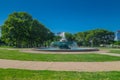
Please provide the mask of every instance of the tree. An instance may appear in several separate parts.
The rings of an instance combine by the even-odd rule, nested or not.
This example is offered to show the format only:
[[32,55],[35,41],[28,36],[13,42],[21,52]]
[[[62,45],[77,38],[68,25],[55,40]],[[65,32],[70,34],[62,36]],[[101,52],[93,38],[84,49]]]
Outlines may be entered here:
[[120,41],[115,41],[114,44],[116,45],[120,45]]
[[94,29],[96,30],[85,31],[87,32],[82,32],[75,34],[76,40],[79,44],[80,45],[93,46],[100,46],[100,44],[109,44],[113,43],[115,35],[113,34],[115,33],[107,30],[101,29]]
[[65,35],[68,41],[74,41],[75,40],[74,35],[73,35],[70,33],[65,33]]
[[54,36],[53,41],[60,41],[61,37],[62,36]]
[[52,37],[47,37],[52,35],[50,34],[53,33],[42,24],[38,21],[32,18],[32,16],[27,13],[23,12],[15,12],[11,14],[10,14],[8,18],[5,22],[3,26],[2,27],[2,40],[6,42],[9,46],[24,47],[35,47],[43,45],[43,44],[45,41],[50,39]]
[[86,39],[85,41],[86,36],[86,32],[79,32],[74,35],[75,36],[75,40],[79,46],[85,46],[86,44]]

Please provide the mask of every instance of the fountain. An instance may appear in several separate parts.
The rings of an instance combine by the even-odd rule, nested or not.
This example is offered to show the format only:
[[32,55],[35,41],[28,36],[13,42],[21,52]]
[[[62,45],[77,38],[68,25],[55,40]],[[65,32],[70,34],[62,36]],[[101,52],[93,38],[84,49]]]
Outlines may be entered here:
[[50,47],[48,48],[42,48],[36,49],[42,51],[56,52],[75,52],[88,51],[98,51],[98,49],[94,48],[79,48],[76,42],[74,41],[68,41],[65,36],[65,32],[63,32],[60,34],[61,38],[59,41],[52,42]]
[[65,36],[65,32],[63,32],[60,34],[61,38],[60,41],[53,42],[51,43],[51,47],[55,47],[61,49],[72,49],[72,48],[77,46],[77,43],[73,41],[68,41]]

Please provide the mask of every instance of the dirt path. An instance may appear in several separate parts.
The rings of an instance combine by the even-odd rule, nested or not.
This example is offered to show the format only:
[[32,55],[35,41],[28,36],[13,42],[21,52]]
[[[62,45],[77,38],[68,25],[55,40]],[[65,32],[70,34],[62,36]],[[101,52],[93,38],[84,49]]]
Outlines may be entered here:
[[90,72],[103,71],[120,71],[120,61],[106,62],[46,62],[30,61],[26,61],[10,60],[0,59],[0,68],[13,68],[22,69],[37,70],[48,70],[63,71],[86,71]]

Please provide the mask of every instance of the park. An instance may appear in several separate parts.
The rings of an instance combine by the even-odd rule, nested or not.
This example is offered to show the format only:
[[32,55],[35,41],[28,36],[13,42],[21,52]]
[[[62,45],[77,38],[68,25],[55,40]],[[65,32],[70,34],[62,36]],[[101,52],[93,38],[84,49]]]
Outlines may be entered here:
[[7,19],[1,27],[0,49],[0,80],[120,80],[120,42],[119,40],[115,41],[115,37],[116,37],[114,32],[104,29],[96,29],[83,32],[79,32],[74,34],[67,32],[60,32],[56,34],[42,24],[42,23],[35,19],[33,19],[31,15],[25,12],[15,12],[11,14],[10,14]]

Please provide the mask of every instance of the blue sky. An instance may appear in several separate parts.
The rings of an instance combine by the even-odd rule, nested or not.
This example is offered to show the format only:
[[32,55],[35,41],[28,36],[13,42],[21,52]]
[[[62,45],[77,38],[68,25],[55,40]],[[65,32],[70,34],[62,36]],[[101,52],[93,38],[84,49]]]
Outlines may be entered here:
[[0,25],[2,25],[7,18],[9,14],[10,14],[13,12],[21,12],[19,11],[27,12],[33,16],[33,18],[37,19],[52,31],[56,33],[57,32],[69,32],[74,33],[88,30],[92,29],[101,28],[107,29],[113,31],[120,30],[120,0],[1,0],[0,3]]

